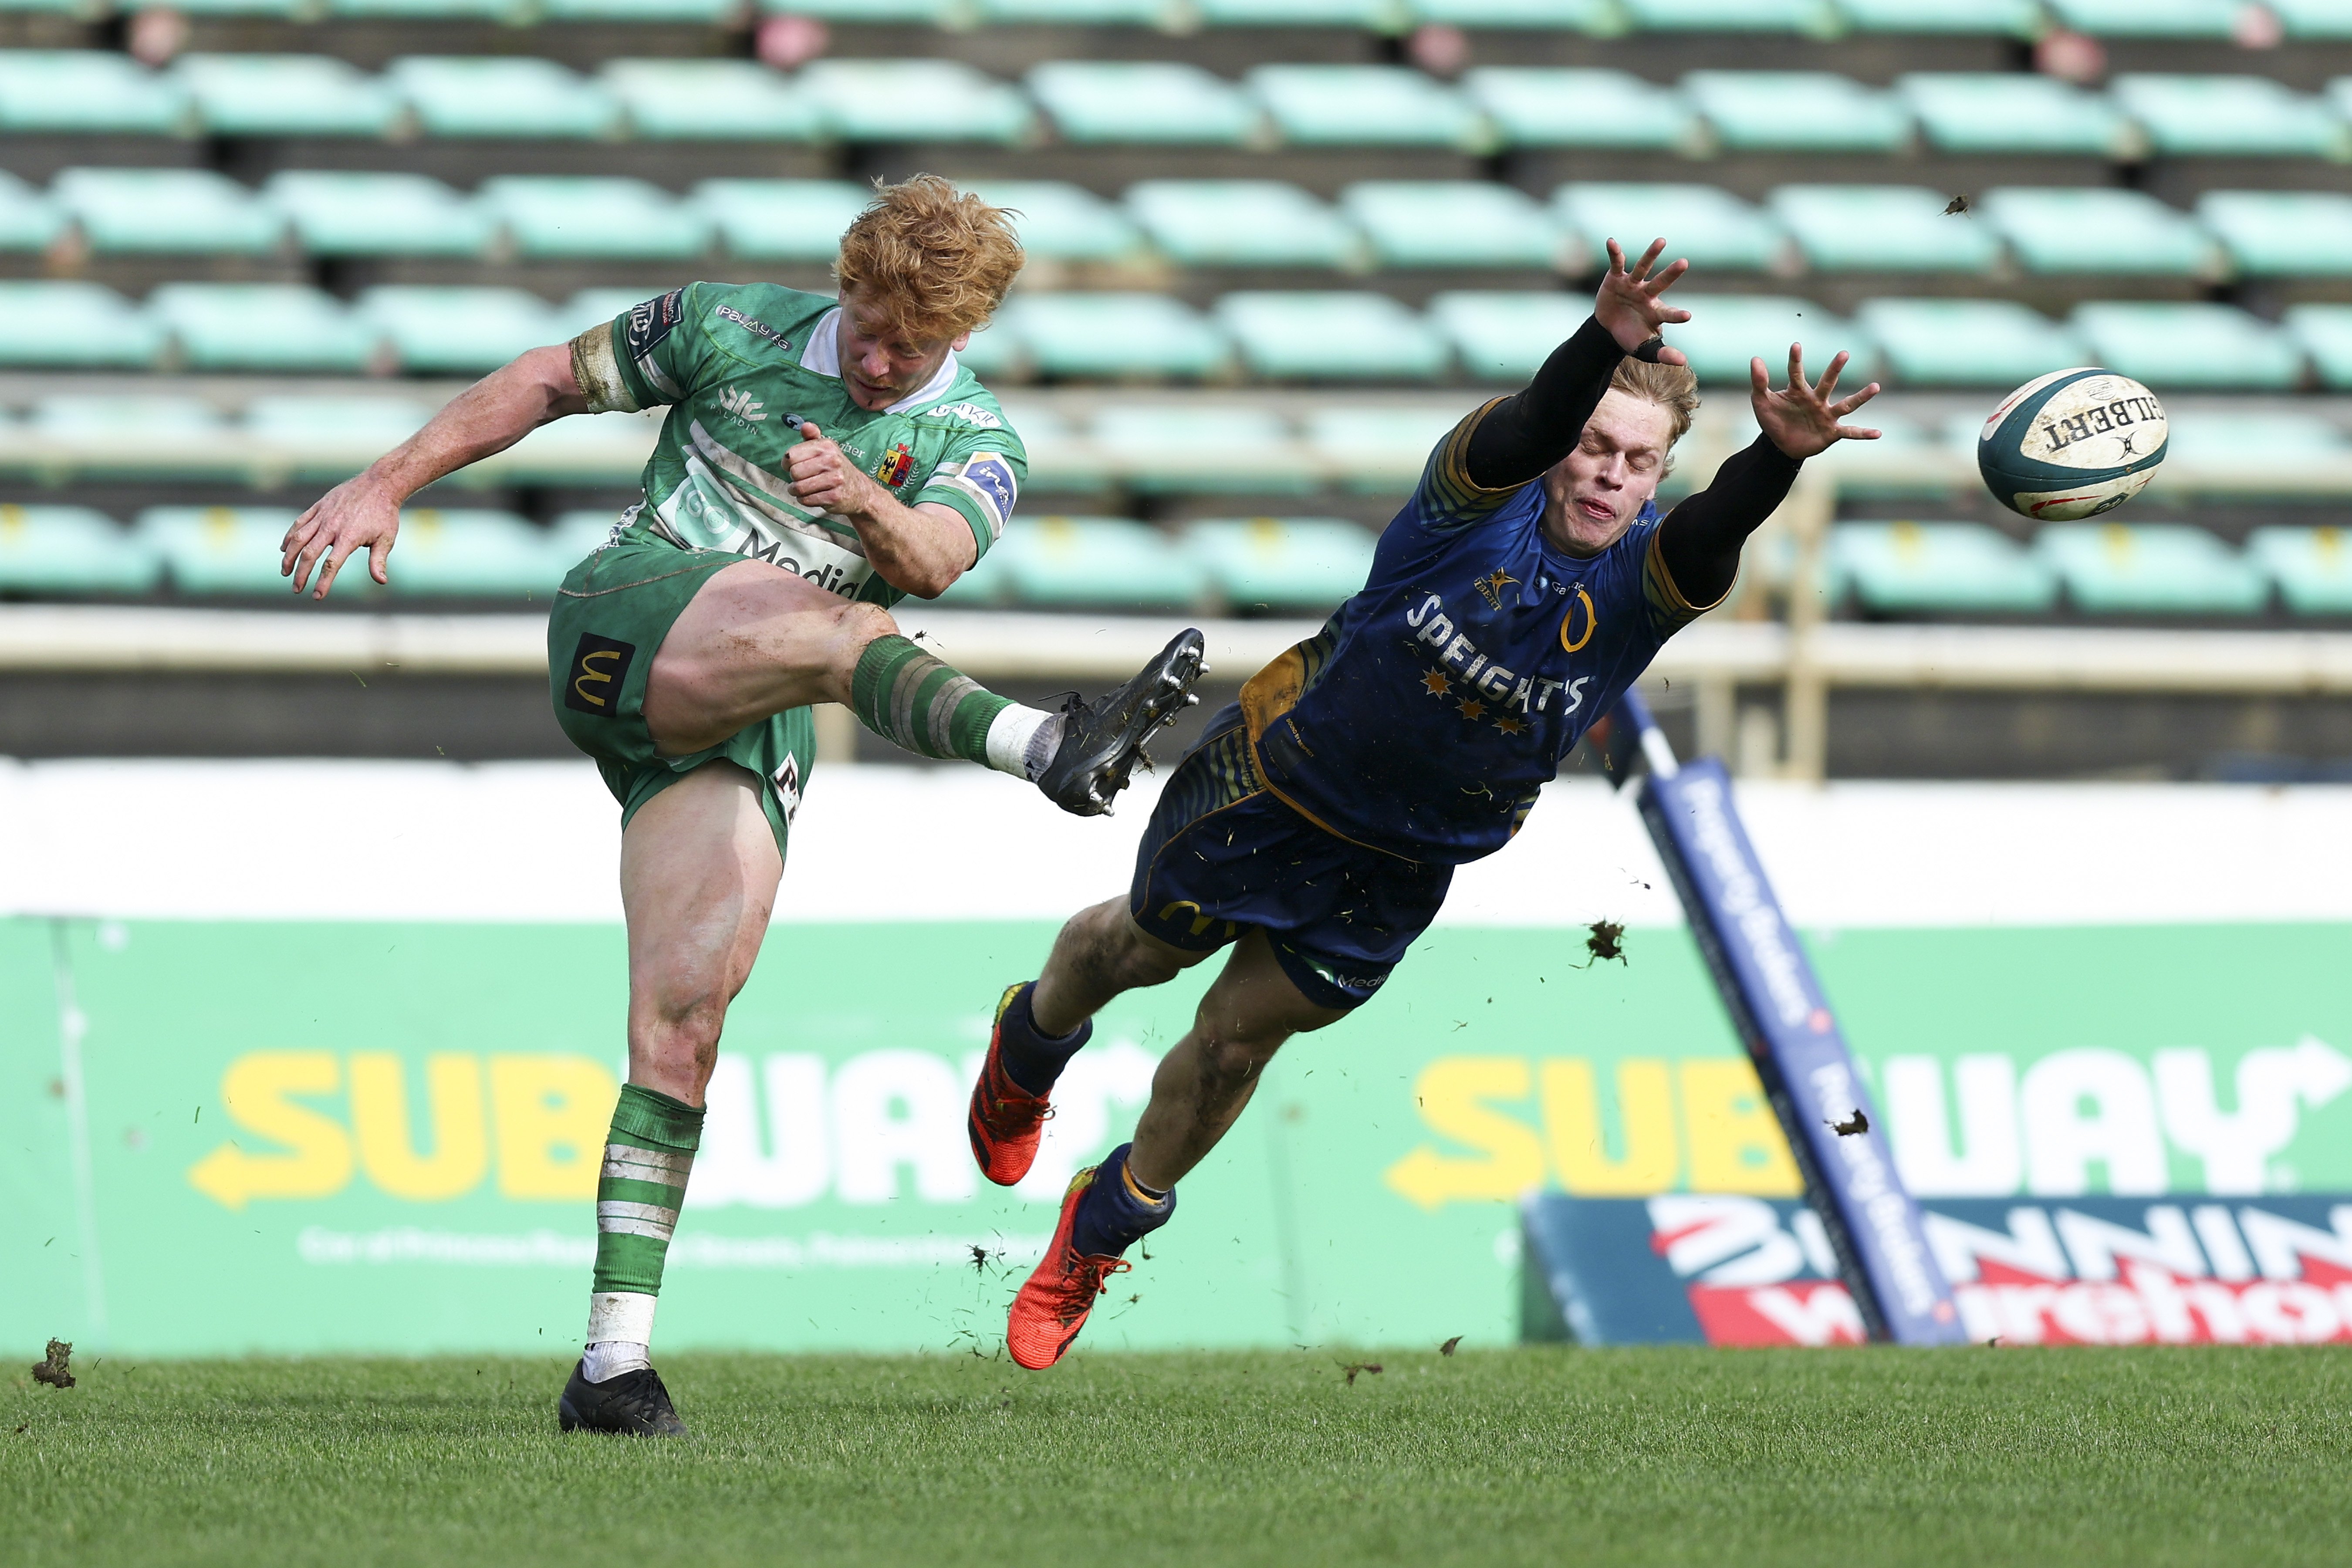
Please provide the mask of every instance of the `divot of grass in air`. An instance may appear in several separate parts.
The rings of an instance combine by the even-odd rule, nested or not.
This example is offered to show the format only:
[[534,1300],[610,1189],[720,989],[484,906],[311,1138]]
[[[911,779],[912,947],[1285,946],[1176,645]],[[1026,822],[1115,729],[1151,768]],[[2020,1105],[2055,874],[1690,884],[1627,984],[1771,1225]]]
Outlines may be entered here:
[[558,1436],[552,1405],[567,1368],[554,1360],[149,1362],[94,1359],[69,1391],[37,1386],[20,1356],[0,1389],[0,1562],[32,1563],[308,1564],[897,1563],[1122,1563],[1741,1564],[2342,1563],[2352,1541],[2352,1350],[1815,1352],[1384,1350],[1381,1375],[1344,1382],[1323,1347],[1299,1352],[1076,1357],[1045,1375],[961,1354],[891,1358],[666,1355],[660,1364],[696,1436],[679,1444]]

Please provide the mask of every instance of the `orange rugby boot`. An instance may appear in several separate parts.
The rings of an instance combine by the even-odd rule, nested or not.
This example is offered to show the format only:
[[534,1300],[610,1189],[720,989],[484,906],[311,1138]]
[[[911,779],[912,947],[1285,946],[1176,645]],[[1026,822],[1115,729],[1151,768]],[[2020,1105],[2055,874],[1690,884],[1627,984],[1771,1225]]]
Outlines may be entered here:
[[1081,1201],[1102,1166],[1080,1170],[1065,1194],[1057,1226],[1045,1257],[1019,1291],[1009,1312],[1006,1345],[1014,1361],[1028,1370],[1045,1370],[1056,1363],[1082,1330],[1097,1298],[1107,1290],[1106,1278],[1132,1268],[1123,1257],[1082,1255],[1072,1244],[1073,1226]]
[[1051,1107],[1048,1097],[1030,1093],[1013,1079],[1003,1063],[1003,1039],[1006,1015],[1026,983],[1008,987],[999,1003],[984,1063],[972,1092],[968,1117],[968,1135],[976,1162],[991,1183],[1009,1187],[1024,1179],[1034,1163]]

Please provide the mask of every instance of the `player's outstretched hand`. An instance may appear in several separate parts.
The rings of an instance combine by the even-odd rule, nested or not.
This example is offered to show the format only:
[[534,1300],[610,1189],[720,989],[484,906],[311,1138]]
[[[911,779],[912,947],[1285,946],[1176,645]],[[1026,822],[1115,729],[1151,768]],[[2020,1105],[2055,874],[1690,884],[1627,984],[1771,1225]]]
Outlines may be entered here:
[[799,426],[803,439],[788,451],[786,458],[793,495],[803,507],[842,517],[859,517],[870,511],[875,496],[882,492],[878,482],[867,477],[814,422],[809,420]]
[[388,583],[387,563],[400,524],[400,504],[389,492],[362,475],[336,487],[301,514],[282,541],[281,575],[291,576],[291,592],[301,595],[315,565],[319,570],[312,598],[323,598],[347,559],[357,550],[367,551],[369,574],[378,585]]
[[[1668,324],[1690,321],[1690,312],[1664,304],[1659,297],[1688,270],[1687,259],[1676,259],[1653,279],[1650,272],[1666,247],[1664,238],[1655,239],[1630,271],[1619,243],[1613,237],[1605,241],[1610,265],[1596,297],[1594,317],[1627,353],[1633,353]],[[1678,350],[1662,347],[1657,353],[1659,362],[1671,364],[1686,364],[1686,357]]]
[[1787,457],[1800,460],[1817,455],[1840,439],[1877,440],[1881,431],[1840,423],[1882,390],[1876,382],[1837,402],[1830,401],[1850,355],[1839,352],[1817,385],[1807,383],[1799,343],[1790,345],[1788,386],[1772,390],[1763,360],[1751,358],[1751,404],[1760,428]]

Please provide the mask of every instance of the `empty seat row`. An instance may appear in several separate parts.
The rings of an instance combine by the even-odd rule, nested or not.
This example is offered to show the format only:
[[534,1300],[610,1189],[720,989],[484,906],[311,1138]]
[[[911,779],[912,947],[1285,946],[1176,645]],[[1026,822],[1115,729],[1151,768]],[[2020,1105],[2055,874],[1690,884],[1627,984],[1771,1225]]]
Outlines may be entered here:
[[[1361,584],[1370,565],[1374,536],[1356,523],[1328,519],[1235,519],[1196,521],[1174,536],[1127,519],[1048,516],[1016,520],[981,565],[950,590],[950,604],[1045,606],[1116,604],[1139,608],[1328,610]],[[298,513],[285,508],[171,506],[148,509],[127,529],[87,507],[0,505],[0,594],[74,596],[148,595],[166,585],[184,595],[250,595],[287,593],[278,546]],[[543,528],[510,512],[477,509],[415,509],[405,512],[390,574],[392,595],[547,601],[572,565],[607,538],[614,519],[605,511],[568,512]],[[365,598],[385,593],[356,567],[343,572],[333,594]]]
[[1850,589],[1860,607],[1878,614],[2044,614],[2056,607],[2062,592],[2074,608],[2085,614],[2244,616],[2263,613],[2276,597],[2293,615],[2352,616],[2352,536],[2334,527],[2266,526],[2252,531],[2242,552],[2192,525],[2102,522],[2045,525],[2026,546],[1980,523],[1952,521],[1842,523],[1832,531],[1829,557],[1833,591]]
[[374,78],[329,56],[194,54],[156,73],[117,53],[93,50],[0,50],[0,131],[169,134],[656,140],[1031,142],[1051,133],[1072,144],[1425,146],[1483,152],[1503,147],[1640,147],[1699,155],[1717,151],[1902,152],[1921,144],[1944,153],[2069,153],[2113,158],[2213,154],[2343,158],[2352,153],[2352,78],[2309,96],[2255,75],[2120,74],[2104,94],[2027,72],[1907,74],[1885,89],[1822,71],[1693,70],[1671,87],[1601,68],[1479,68],[1453,85],[1404,67],[1309,64],[1261,65],[1237,83],[1180,62],[1052,60],[1031,68],[1019,88],[949,59],[820,59],[790,77],[742,60],[618,59],[590,79],[536,57],[404,57]]
[[[1804,270],[2158,276],[2208,280],[2231,276],[2352,276],[2352,195],[2266,191],[2210,191],[2189,215],[2141,192],[2108,188],[1997,187],[1960,212],[1935,187],[1816,184],[1781,186],[1759,206],[1706,184],[1588,182],[1565,184],[1543,205],[1510,185],[1479,181],[1362,181],[1328,204],[1278,180],[1153,180],[1134,184],[1116,204],[1067,182],[975,180],[970,188],[1009,209],[1031,258],[1055,262],[1339,269],[1475,268],[1581,273],[1596,268],[1612,236],[1633,251],[1657,235],[1697,267],[1796,274]],[[47,251],[65,245],[100,254],[273,255],[291,245],[312,256],[444,256],[501,259],[729,258],[746,262],[825,261],[871,193],[850,181],[706,179],[683,198],[627,176],[494,176],[470,195],[419,174],[287,171],[255,191],[208,170],[78,168],[62,171],[45,193],[0,173],[0,250]]]

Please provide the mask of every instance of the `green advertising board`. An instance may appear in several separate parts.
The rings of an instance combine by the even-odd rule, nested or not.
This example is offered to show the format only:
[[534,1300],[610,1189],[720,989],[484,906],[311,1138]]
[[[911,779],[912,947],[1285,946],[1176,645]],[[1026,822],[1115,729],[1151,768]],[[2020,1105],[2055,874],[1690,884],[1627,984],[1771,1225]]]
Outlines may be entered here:
[[[567,1348],[583,1321],[596,1161],[623,1059],[624,948],[616,925],[16,920],[0,921],[0,1179],[5,1183],[0,1334],[147,1354]],[[1587,962],[1581,930],[1439,926],[1363,1013],[1285,1049],[1233,1136],[1184,1185],[1180,1216],[1150,1241],[1087,1332],[1092,1347],[1506,1342],[1517,1332],[1517,1197],[1533,1187],[1617,1195],[1686,1191],[1792,1194],[1795,1172],[1685,931],[1635,930],[1623,963]],[[1063,1086],[1038,1173],[1010,1193],[978,1179],[962,1136],[963,1099],[1001,987],[1036,970],[1051,923],[781,924],[730,1020],[701,1158],[663,1293],[662,1343],[793,1349],[990,1351],[1012,1292],[1051,1230],[1062,1180],[1127,1134],[1158,1056],[1181,1033],[1206,973],[1116,1003]],[[1887,1113],[1899,1160],[1916,1187],[1961,1194],[2352,1189],[2352,925],[1816,931],[1808,946]]]

